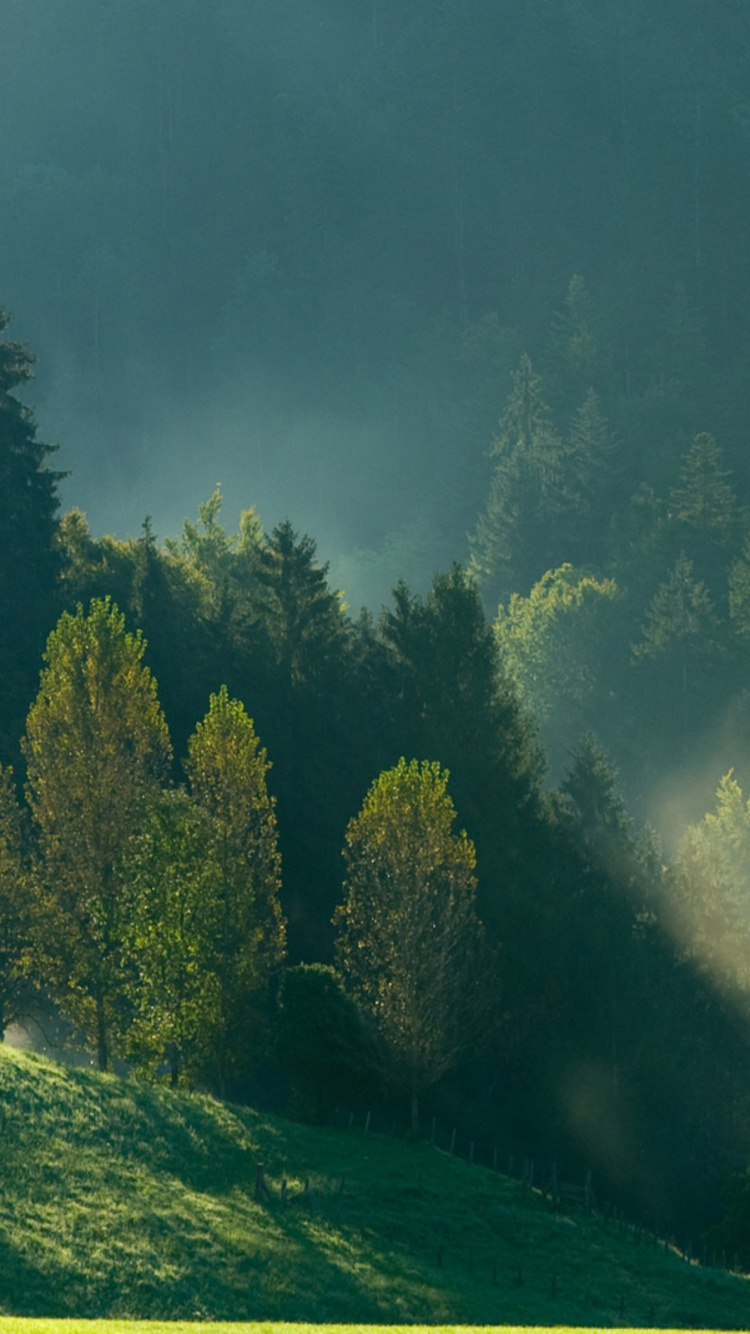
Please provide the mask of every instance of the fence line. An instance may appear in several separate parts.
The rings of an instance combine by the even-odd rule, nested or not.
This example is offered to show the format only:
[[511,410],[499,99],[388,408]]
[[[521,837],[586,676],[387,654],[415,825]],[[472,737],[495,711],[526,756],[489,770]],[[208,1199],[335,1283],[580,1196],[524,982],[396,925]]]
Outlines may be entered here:
[[[691,1238],[679,1240],[673,1235],[665,1236],[627,1215],[620,1207],[606,1200],[597,1200],[591,1168],[584,1169],[583,1181],[564,1180],[558,1161],[529,1157],[515,1153],[502,1154],[496,1142],[490,1148],[476,1140],[458,1141],[458,1127],[445,1128],[432,1116],[428,1141],[452,1155],[465,1159],[468,1165],[482,1166],[519,1181],[529,1191],[535,1190],[559,1208],[565,1206],[579,1208],[588,1214],[596,1216],[621,1234],[630,1234],[637,1243],[675,1252],[687,1263],[706,1268],[718,1268],[737,1273],[747,1273],[736,1253],[729,1264],[725,1251],[719,1255],[704,1246],[696,1252]],[[404,1138],[409,1132],[409,1125],[388,1113],[366,1112],[357,1113],[336,1111],[328,1120],[337,1127]]]

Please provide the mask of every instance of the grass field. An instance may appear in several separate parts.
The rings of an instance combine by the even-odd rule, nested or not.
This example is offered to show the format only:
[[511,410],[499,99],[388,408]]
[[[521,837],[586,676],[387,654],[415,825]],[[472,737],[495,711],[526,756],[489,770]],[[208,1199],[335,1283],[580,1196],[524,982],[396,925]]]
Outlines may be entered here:
[[[323,1326],[319,1324],[259,1322],[242,1323],[212,1322],[205,1323],[185,1322],[142,1322],[62,1320],[8,1317],[0,1319],[0,1334],[315,1334],[323,1328],[327,1334],[499,1334],[543,1334],[543,1326],[381,1325],[337,1324]],[[598,1334],[597,1327],[563,1327],[547,1327],[549,1334]],[[638,1334],[648,1334],[640,1329]],[[659,1334],[671,1334],[668,1330]]]
[[[222,1334],[315,1334],[323,1328],[327,1334],[499,1334],[543,1334],[544,1327],[534,1326],[383,1325],[338,1324],[322,1326],[318,1324],[298,1323],[253,1322],[240,1324],[223,1322],[195,1323],[142,1322],[62,1320],[7,1317],[0,1319],[0,1334]],[[549,1334],[598,1334],[597,1327],[562,1327],[548,1327]]]
[[[71,1318],[74,1322],[47,1328],[78,1330],[82,1319],[114,1318],[119,1331],[128,1318],[169,1321],[285,1321],[403,1323],[537,1326],[743,1328],[750,1326],[750,1283],[742,1277],[689,1264],[677,1254],[596,1217],[556,1212],[548,1202],[518,1183],[424,1145],[356,1132],[311,1129],[209,1099],[62,1067],[20,1052],[0,1049],[0,1315]],[[270,1195],[254,1200],[256,1164],[263,1163]],[[5,1322],[0,1332],[29,1326]]]

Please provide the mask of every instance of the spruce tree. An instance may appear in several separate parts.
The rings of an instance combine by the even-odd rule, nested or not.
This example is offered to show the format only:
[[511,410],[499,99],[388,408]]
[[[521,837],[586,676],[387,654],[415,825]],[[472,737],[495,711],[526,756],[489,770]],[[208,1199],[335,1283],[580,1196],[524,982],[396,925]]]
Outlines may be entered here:
[[513,591],[526,591],[551,565],[561,563],[566,554],[559,549],[559,519],[566,506],[563,494],[564,445],[552,422],[550,411],[544,398],[541,378],[534,370],[530,359],[525,354],[513,379],[513,388],[490,453],[497,459],[485,513],[480,516],[472,543],[472,564],[491,603],[507,599]]
[[712,434],[704,432],[696,435],[682,463],[678,484],[670,491],[668,505],[669,522],[681,546],[687,549],[697,563],[700,574],[717,586],[722,581],[731,550],[747,520],[729,482],[730,472],[721,468],[721,452]]
[[[4,610],[0,623],[0,675],[3,685],[0,707],[0,757],[15,758],[25,716],[34,691],[45,641],[54,623],[59,556],[55,548],[58,503],[57,486],[64,474],[49,469],[48,462],[56,447],[39,442],[32,409],[20,401],[15,391],[33,376],[34,358],[25,344],[0,340],[0,491],[4,500],[0,514],[0,604]],[[0,307],[0,335],[9,323],[9,315]]]

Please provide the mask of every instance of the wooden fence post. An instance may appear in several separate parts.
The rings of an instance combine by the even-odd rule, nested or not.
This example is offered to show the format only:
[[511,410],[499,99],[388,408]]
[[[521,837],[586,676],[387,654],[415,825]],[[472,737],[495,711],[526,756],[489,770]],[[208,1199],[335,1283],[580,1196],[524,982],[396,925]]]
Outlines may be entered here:
[[264,1179],[264,1168],[262,1164],[256,1164],[256,1172],[254,1194],[254,1198],[258,1203],[268,1194]]

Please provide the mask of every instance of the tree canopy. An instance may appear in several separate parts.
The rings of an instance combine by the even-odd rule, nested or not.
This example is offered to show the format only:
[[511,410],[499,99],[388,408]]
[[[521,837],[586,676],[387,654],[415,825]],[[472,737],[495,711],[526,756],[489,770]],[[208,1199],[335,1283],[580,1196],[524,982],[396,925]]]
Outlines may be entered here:
[[344,900],[335,913],[337,958],[346,978],[373,1015],[389,1053],[389,1073],[410,1092],[412,1130],[418,1132],[418,1094],[453,1066],[475,1032],[483,981],[480,968],[482,933],[475,909],[475,851],[465,832],[452,833],[455,811],[447,790],[448,774],[435,762],[402,761],[394,768],[381,774],[371,787],[359,815],[351,820],[346,834]]
[[24,748],[28,777],[28,798],[39,841],[38,910],[32,953],[35,976],[54,987],[66,1011],[96,1042],[99,1067],[106,1070],[111,1054],[109,1033],[120,991],[122,962],[121,953],[124,902],[120,862],[128,839],[137,828],[144,801],[165,776],[171,753],[167,726],[157,698],[155,681],[142,661],[145,646],[140,636],[126,632],[123,616],[109,600],[93,600],[86,614],[80,605],[75,614],[64,612],[48,640],[39,692],[28,716]]

